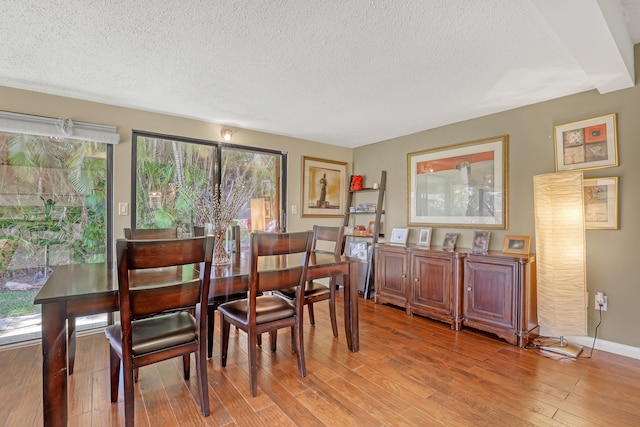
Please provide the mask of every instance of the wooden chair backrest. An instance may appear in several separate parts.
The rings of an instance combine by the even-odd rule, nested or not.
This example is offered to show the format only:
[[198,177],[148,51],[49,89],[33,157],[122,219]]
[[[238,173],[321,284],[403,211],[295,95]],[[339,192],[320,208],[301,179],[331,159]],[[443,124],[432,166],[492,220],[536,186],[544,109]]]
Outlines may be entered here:
[[118,239],[116,243],[121,320],[124,325],[138,318],[154,314],[194,307],[200,304],[206,313],[211,272],[213,248],[213,236],[184,239],[147,240],[134,240]]
[[331,253],[335,255],[340,255],[342,252],[342,248],[344,236],[344,226],[334,227],[314,225],[313,230],[313,236],[312,251],[322,253]]
[[[251,245],[250,262],[251,268],[249,276],[250,286],[250,300],[255,301],[255,297],[260,293],[273,290],[286,289],[298,286],[304,287],[313,235],[311,231],[284,233],[251,233]],[[268,261],[270,268],[258,271],[259,262],[262,257],[270,257]],[[300,254],[299,262],[291,262],[287,255]]]
[[179,227],[175,228],[166,228],[144,229],[138,229],[124,228],[124,235],[125,239],[145,240],[146,239],[169,239],[182,238],[182,229]]

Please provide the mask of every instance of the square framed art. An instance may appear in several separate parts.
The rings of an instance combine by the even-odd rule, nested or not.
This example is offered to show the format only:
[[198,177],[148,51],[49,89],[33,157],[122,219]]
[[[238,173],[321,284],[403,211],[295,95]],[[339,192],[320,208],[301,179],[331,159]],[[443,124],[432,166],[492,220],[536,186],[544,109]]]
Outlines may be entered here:
[[555,155],[556,163],[556,171],[563,171],[583,169],[591,169],[618,166],[617,133],[617,114],[613,113],[595,118],[554,126]]

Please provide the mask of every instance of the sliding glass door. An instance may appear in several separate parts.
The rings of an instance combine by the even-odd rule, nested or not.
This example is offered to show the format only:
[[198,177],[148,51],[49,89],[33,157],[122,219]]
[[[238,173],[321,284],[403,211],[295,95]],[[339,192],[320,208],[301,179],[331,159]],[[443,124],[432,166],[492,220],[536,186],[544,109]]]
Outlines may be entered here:
[[232,186],[240,180],[253,186],[252,197],[241,210],[234,222],[241,227],[242,245],[248,245],[248,233],[252,231],[284,231],[285,184],[286,153],[250,147],[139,132],[134,132],[133,138],[132,169],[132,192],[135,196],[135,202],[132,207],[133,228],[158,228],[179,227],[188,235],[193,226],[204,225],[206,219],[196,207],[195,198],[212,194],[216,185],[221,185],[222,191],[232,191]]

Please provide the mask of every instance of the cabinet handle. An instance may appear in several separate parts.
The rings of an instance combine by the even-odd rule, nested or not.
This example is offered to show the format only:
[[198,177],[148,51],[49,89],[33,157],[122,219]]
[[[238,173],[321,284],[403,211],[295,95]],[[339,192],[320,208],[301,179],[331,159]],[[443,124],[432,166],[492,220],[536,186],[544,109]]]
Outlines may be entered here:
[[406,274],[402,274],[402,278],[406,278],[408,276]]
[[467,291],[471,291],[472,289],[472,287],[468,287],[467,290]]
[[416,277],[414,280],[415,282],[419,282],[419,278]]

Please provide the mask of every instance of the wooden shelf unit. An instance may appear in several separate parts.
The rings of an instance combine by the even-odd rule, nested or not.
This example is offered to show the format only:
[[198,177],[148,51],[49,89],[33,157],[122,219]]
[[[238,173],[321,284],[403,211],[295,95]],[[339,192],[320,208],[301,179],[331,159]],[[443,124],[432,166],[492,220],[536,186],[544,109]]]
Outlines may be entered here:
[[[346,207],[343,220],[343,226],[348,227],[353,227],[357,218],[367,219],[365,226],[366,227],[372,217],[374,224],[374,233],[371,235],[363,235],[345,234],[345,251],[348,251],[348,247],[350,241],[366,241],[369,247],[366,264],[366,273],[364,276],[364,284],[363,295],[364,299],[368,299],[371,295],[371,285],[374,272],[374,268],[372,260],[372,255],[376,244],[380,235],[380,224],[381,218],[384,213],[383,207],[386,184],[386,171],[382,171],[378,184],[378,188],[366,187],[359,190],[349,190],[347,194]],[[377,197],[371,195],[367,201],[372,202],[371,198],[375,197],[376,207],[375,211],[365,212],[352,212],[352,208],[356,208],[358,202],[362,203],[366,201],[361,198],[362,193],[377,193]]]

